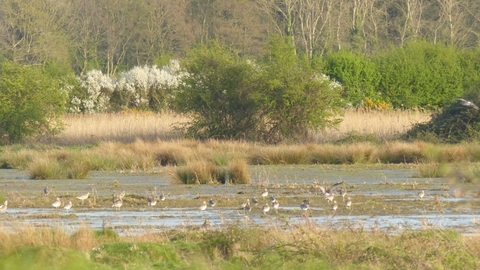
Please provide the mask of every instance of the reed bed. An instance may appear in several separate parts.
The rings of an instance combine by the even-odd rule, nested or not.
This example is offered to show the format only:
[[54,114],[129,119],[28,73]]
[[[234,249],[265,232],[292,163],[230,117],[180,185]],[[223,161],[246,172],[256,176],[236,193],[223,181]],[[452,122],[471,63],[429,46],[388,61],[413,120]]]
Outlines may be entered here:
[[102,114],[66,114],[62,120],[65,124],[65,129],[60,135],[53,138],[44,138],[44,142],[60,145],[79,145],[94,144],[103,141],[115,141],[127,143],[133,142],[139,139],[146,141],[154,141],[158,139],[167,140],[180,138],[181,134],[172,128],[172,124],[180,124],[186,122],[187,118],[168,112],[159,113],[136,111],[127,111],[129,112]]
[[191,226],[187,230],[179,229],[169,230],[159,233],[120,236],[108,228],[98,231],[83,228],[69,235],[60,229],[41,229],[30,227],[20,227],[11,233],[6,226],[0,234],[0,268],[5,269],[182,269],[300,269],[476,269],[480,267],[478,236],[463,236],[453,230],[427,229],[420,231],[410,231],[406,229],[399,233],[393,234],[373,227],[369,228],[358,225],[347,225],[342,228],[312,224],[306,219],[305,224],[286,230],[276,226],[259,227],[234,224],[227,224],[215,229],[205,226]]
[[[92,144],[104,141],[114,141],[126,143],[130,143],[140,139],[145,141],[166,140],[179,140],[183,135],[172,127],[176,125],[188,122],[188,118],[168,112],[158,113],[135,111],[121,113],[103,114],[65,115],[62,120],[67,128],[59,135],[54,138],[42,138],[41,141],[58,145],[81,145]],[[317,143],[334,142],[345,138],[352,134],[364,136],[372,135],[382,141],[396,138],[411,128],[413,124],[429,121],[431,113],[418,110],[404,111],[370,111],[346,110],[342,122],[338,128],[317,132],[312,135],[312,140]]]
[[373,135],[374,138],[383,141],[395,139],[402,134],[411,129],[414,124],[426,122],[430,120],[432,112],[418,110],[398,111],[388,110],[384,111],[354,110],[345,110],[343,119],[338,128],[331,128],[324,131],[315,133],[313,137],[314,142],[321,143],[338,141],[344,139],[352,134],[363,136]]

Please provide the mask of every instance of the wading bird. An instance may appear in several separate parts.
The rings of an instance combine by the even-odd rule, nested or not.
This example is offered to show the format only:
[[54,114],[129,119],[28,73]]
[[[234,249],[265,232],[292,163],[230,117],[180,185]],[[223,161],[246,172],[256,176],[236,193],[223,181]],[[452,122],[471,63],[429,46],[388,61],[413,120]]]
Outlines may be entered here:
[[425,194],[424,190],[421,190],[417,195],[421,200],[423,198]]
[[337,203],[334,199],[332,209],[334,214],[335,214],[337,209],[338,209]]
[[261,195],[264,199],[267,197],[269,193],[268,192],[267,188],[265,188]]
[[345,202],[346,208],[349,208],[350,210],[352,203],[352,201],[350,197],[349,196]]
[[76,197],[76,198],[81,200],[82,202],[82,206],[83,204],[85,199],[89,199],[88,198],[90,194],[88,191],[86,194]]
[[266,213],[270,211],[270,207],[267,203],[264,207],[263,205],[262,211],[265,216],[266,214]]
[[211,198],[210,197],[209,203],[210,207],[214,207],[216,204],[216,202]]
[[148,206],[155,206],[157,202],[157,201],[154,196],[151,196],[147,197],[147,202]]
[[71,201],[69,201],[64,207],[65,211],[66,209],[68,214],[69,212],[69,211],[72,207],[73,206]]
[[117,199],[113,202],[112,206],[117,212],[120,209],[123,203],[122,199]]
[[300,209],[304,211],[307,211],[309,207],[309,201],[307,200],[303,200],[302,204],[300,205]]
[[204,202],[199,206],[199,210],[202,211],[206,210],[207,209],[207,205],[206,201],[202,201]]
[[53,207],[57,209],[61,206],[61,202],[59,198],[57,197],[56,199],[52,204]]

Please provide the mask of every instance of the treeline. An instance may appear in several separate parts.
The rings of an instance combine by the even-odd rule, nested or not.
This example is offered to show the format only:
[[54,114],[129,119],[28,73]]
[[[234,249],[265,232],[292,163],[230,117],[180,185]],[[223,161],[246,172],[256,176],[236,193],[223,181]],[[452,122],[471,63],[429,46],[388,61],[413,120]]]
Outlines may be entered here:
[[0,2],[0,50],[2,58],[20,64],[43,65],[54,62],[70,68],[77,74],[85,74],[88,70],[96,69],[110,75],[139,66],[165,63],[164,58],[182,58],[195,44],[204,43],[212,39],[219,40],[235,48],[241,54],[256,57],[263,55],[267,38],[272,35],[288,37],[295,46],[297,53],[312,59],[316,56],[324,56],[334,51],[349,50],[361,55],[377,54],[387,48],[417,41],[426,41],[432,44],[444,44],[458,49],[477,48],[479,43],[478,36],[480,32],[480,0],[340,0],[336,1],[324,0],[185,0],[181,1],[159,0],[142,1],[132,0],[118,0],[112,1],[90,0],[79,1],[67,0],[5,0]]

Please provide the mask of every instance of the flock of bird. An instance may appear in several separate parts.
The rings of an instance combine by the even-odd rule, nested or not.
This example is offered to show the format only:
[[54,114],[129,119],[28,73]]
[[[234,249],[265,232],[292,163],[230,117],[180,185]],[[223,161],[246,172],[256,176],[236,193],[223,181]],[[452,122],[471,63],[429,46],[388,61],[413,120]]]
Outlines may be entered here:
[[[341,196],[347,210],[352,208],[352,198],[347,195],[347,190],[344,188],[337,190],[337,187],[344,184],[343,180],[328,187],[324,186],[318,186],[319,189],[324,197],[331,206],[333,213],[338,209],[338,205],[335,199],[336,196]],[[273,208],[276,212],[280,206],[280,202],[273,196],[269,197],[270,203],[265,203],[261,209],[264,216]],[[118,211],[122,206],[124,197],[126,193],[123,190],[121,193],[112,195],[112,205],[111,207]],[[166,196],[163,192],[157,196],[155,192],[147,197],[147,205],[150,207],[156,206],[158,200],[161,201],[166,201]],[[240,209],[244,211],[247,215],[252,209],[252,205],[258,205],[259,201],[255,197],[251,199],[247,199],[241,204]],[[208,202],[204,201],[201,204],[197,209],[201,212],[207,210],[208,206],[212,207],[216,206],[216,202],[211,197]],[[310,206],[309,200],[304,199],[300,205],[300,210],[307,211]],[[83,206],[84,201],[88,199],[90,195],[90,192],[77,197],[76,198],[80,200]],[[59,197],[56,197],[56,200],[51,205],[56,209],[61,207],[62,203]],[[265,188],[261,194],[262,199],[266,200],[269,196],[269,192],[267,188]],[[63,206],[63,207],[68,213],[74,204],[70,201]],[[7,210],[8,201],[6,200],[0,207],[0,212]],[[425,191],[421,190],[417,195],[421,200],[425,195]],[[45,187],[44,191],[44,195],[48,195],[49,193],[48,187]]]

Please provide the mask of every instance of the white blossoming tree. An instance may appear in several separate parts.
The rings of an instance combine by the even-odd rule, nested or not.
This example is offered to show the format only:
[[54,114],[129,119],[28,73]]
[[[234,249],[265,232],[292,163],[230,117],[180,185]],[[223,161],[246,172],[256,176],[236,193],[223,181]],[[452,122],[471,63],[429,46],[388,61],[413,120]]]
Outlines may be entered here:
[[90,70],[85,76],[78,78],[80,87],[72,96],[69,112],[74,113],[91,113],[104,112],[108,111],[110,98],[115,88],[114,81],[109,77],[98,70]]
[[179,72],[180,66],[178,61],[172,60],[170,64],[160,69],[155,66],[151,66],[135,67],[128,71],[120,73],[118,79],[108,77],[100,71],[96,70],[89,71],[84,77],[79,78],[80,88],[72,97],[71,101],[70,112],[77,113],[81,112],[88,113],[92,113],[110,111],[119,111],[127,109],[141,109],[160,110],[165,107],[170,96],[170,90],[178,85],[179,79],[183,75]]

